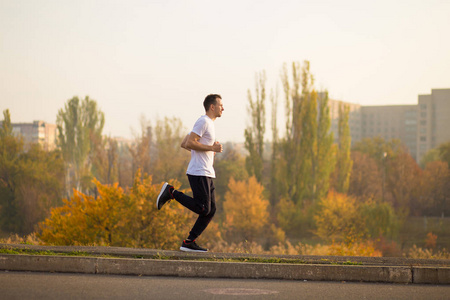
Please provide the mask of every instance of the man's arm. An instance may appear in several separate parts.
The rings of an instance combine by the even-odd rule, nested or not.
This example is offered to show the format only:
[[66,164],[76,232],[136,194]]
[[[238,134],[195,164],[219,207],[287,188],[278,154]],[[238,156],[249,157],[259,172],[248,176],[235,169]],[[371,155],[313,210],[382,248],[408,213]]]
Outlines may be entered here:
[[202,144],[199,142],[200,138],[200,136],[193,132],[191,132],[187,140],[186,147],[193,150],[200,151],[206,151],[221,152],[223,151],[223,147],[220,143],[216,141],[212,146]]
[[191,150],[187,145],[188,137],[189,139],[190,134],[187,134],[184,138],[181,144],[181,147],[189,151],[191,151]]

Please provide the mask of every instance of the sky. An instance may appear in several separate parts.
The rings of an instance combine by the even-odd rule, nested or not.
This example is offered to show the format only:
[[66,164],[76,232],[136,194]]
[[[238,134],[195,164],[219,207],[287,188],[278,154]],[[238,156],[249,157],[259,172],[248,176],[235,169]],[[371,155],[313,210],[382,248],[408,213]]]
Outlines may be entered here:
[[[55,124],[58,111],[74,96],[96,100],[106,119],[104,135],[132,138],[140,129],[142,118],[154,126],[157,120],[179,118],[188,132],[204,111],[202,103],[207,94],[217,93],[222,95],[225,110],[222,117],[214,122],[218,141],[244,142],[244,131],[249,122],[247,92],[255,93],[255,73],[265,70],[267,77],[267,91],[280,89],[280,72],[284,63],[310,61],[317,90],[328,90],[330,98],[365,105],[416,104],[419,94],[430,94],[434,88],[450,88],[450,1],[424,0],[380,0],[376,1],[352,0],[196,1],[166,0],[162,1],[140,0],[115,1],[79,0],[0,0],[0,110],[10,109],[12,123],[40,120]],[[280,91],[278,111],[282,115],[284,95]],[[267,123],[271,113],[267,104]]]

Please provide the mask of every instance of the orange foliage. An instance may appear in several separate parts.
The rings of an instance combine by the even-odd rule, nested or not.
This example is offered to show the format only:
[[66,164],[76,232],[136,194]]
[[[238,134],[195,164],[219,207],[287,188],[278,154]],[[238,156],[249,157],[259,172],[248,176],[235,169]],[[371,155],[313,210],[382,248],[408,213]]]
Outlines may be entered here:
[[[41,230],[39,236],[44,243],[59,245],[103,245],[129,247],[148,247],[158,249],[176,249],[183,237],[189,229],[191,214],[187,214],[184,208],[176,202],[166,206],[159,212],[154,204],[162,184],[152,184],[151,176],[142,180],[138,171],[132,188],[125,191],[116,184],[112,185],[103,185],[95,181],[99,194],[98,198],[75,191],[73,197],[64,201],[65,205],[51,210],[51,216],[39,225]],[[174,186],[179,187],[179,183],[171,181]]]
[[437,236],[431,232],[429,232],[425,241],[425,247],[428,248],[432,249],[436,248]]
[[229,189],[225,196],[224,208],[225,216],[224,228],[231,234],[237,234],[242,236],[247,240],[253,240],[261,231],[268,222],[268,212],[269,202],[263,196],[263,186],[257,182],[256,178],[253,176],[247,180],[241,181],[235,181],[234,178],[231,178],[228,185]]

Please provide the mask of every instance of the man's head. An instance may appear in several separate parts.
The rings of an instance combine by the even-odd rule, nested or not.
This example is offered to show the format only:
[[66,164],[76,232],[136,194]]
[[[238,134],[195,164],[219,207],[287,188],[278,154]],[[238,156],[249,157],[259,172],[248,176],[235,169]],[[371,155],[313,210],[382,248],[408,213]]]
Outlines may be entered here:
[[211,94],[207,96],[206,97],[203,103],[204,109],[205,107],[206,114],[213,118],[221,117],[222,113],[224,109],[223,108],[222,99],[220,95],[216,94]]
[[217,103],[217,98],[221,99],[221,96],[217,94],[210,94],[208,95],[207,95],[203,103],[203,105],[205,109],[205,111],[208,111],[211,107],[211,105],[216,105]]

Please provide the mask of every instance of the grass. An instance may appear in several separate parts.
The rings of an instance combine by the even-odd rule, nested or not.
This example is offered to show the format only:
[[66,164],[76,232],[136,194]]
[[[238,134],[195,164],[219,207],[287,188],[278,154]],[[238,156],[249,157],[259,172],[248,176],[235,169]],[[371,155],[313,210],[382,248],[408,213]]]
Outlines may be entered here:
[[111,258],[115,256],[107,255],[97,255],[85,252],[80,251],[62,252],[58,252],[46,250],[45,251],[39,250],[26,249],[12,248],[1,248],[0,250],[0,254],[26,255],[33,255],[54,256],[71,256],[92,257],[100,257]]
[[[192,257],[183,257],[162,255],[158,253],[158,254],[151,257],[146,257],[142,255],[135,255],[131,258],[140,259],[171,260],[183,260],[190,261],[194,260],[212,262],[227,262],[250,263],[286,264],[309,264],[309,262],[299,259],[287,259],[274,257],[266,258],[251,257],[229,258],[218,258],[214,257],[208,258],[200,258],[196,259]],[[64,252],[58,252],[46,250],[47,251],[41,251],[29,249],[12,248],[0,248],[0,254],[21,255],[34,255],[57,256],[95,257],[108,258],[130,258],[125,256],[115,255],[99,255],[80,251]],[[316,264],[351,265],[362,265],[362,263],[349,261],[343,262],[332,262],[327,260],[323,260],[320,262],[313,262]]]

